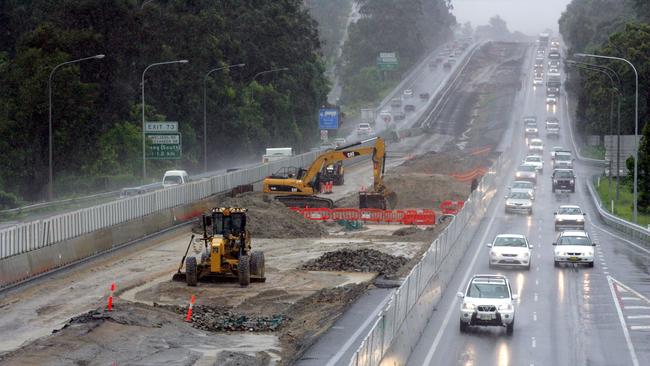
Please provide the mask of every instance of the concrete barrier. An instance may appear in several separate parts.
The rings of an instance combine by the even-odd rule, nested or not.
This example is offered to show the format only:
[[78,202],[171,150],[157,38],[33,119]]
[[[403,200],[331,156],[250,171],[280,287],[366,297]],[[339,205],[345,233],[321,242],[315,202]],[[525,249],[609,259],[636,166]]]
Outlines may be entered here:
[[225,197],[226,193],[221,193],[196,202],[160,211],[119,224],[70,239],[57,242],[51,245],[6,258],[0,259],[0,290],[21,283],[33,277],[80,261],[120,247],[128,243],[182,223],[192,221],[206,210],[217,205]]

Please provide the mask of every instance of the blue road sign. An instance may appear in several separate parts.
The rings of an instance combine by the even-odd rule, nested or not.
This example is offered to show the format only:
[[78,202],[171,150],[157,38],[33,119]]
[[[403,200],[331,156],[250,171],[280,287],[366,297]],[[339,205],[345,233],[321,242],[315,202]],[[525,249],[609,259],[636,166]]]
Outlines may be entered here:
[[324,130],[334,129],[338,129],[339,125],[339,110],[332,108],[324,108],[319,110],[319,129]]

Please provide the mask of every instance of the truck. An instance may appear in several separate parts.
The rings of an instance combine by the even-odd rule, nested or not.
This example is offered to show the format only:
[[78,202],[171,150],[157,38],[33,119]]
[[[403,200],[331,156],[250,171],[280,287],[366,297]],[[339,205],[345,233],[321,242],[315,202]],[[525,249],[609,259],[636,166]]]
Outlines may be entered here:
[[267,148],[265,153],[263,156],[262,163],[267,163],[287,158],[293,156],[293,149],[290,147],[286,147],[282,148]]
[[372,126],[376,125],[375,124],[376,113],[375,109],[368,108],[364,108],[360,110],[361,112],[361,123],[368,123]]

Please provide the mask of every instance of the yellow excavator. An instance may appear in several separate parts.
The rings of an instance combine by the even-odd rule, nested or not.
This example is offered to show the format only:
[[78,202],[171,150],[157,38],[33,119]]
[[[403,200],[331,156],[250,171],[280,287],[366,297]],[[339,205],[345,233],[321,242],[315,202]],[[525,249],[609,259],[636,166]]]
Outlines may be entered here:
[[[290,207],[333,208],[334,202],[330,199],[317,196],[321,182],[325,182],[321,177],[323,167],[361,156],[370,155],[373,166],[374,181],[372,190],[359,193],[359,208],[374,208],[385,209],[394,207],[396,203],[396,194],[383,185],[383,177],[385,165],[385,142],[380,136],[324,152],[318,156],[307,169],[299,168],[284,168],[263,180],[263,193],[275,196],[275,199]],[[374,146],[360,146],[374,140]]]

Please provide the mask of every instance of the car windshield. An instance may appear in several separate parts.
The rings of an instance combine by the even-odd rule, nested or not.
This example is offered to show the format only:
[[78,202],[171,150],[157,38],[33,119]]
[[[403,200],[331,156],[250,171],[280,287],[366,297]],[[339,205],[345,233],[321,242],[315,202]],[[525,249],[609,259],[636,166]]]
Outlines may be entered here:
[[182,180],[181,176],[174,175],[172,176],[166,176],[164,179],[163,183],[166,184],[174,185],[178,185],[182,184]]
[[555,160],[558,161],[570,161],[571,159],[571,155],[567,154],[556,154],[555,156]]
[[530,197],[528,193],[524,192],[512,192],[509,197],[509,198],[514,199],[530,199]]
[[560,207],[559,211],[558,209],[558,214],[567,215],[581,215],[582,213],[580,209],[581,208],[573,207]]
[[473,281],[469,288],[467,296],[474,298],[495,298],[500,299],[509,298],[509,293],[507,285],[504,283],[489,283]]
[[528,182],[515,182],[512,187],[514,189],[532,189],[532,183]]
[[558,240],[557,245],[580,245],[591,246],[592,244],[589,238],[585,236],[563,236]]
[[540,157],[536,156],[530,156],[526,158],[526,162],[540,162],[543,160]]
[[536,171],[536,168],[534,166],[530,165],[521,165],[520,167],[519,165],[518,171],[532,172]]
[[530,122],[526,122],[526,127],[531,128],[535,128],[537,127],[536,122],[528,121]]
[[572,172],[568,171],[556,171],[554,175],[557,178],[573,178]]
[[495,247],[499,246],[506,247],[527,247],[527,244],[524,238],[520,237],[497,237],[494,242],[493,245]]

